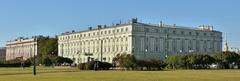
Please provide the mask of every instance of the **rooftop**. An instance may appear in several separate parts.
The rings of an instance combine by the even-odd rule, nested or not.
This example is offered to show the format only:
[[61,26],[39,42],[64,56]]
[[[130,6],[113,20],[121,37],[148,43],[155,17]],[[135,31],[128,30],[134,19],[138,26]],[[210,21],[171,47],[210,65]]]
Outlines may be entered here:
[[188,29],[192,30],[207,31],[215,31],[213,28],[213,26],[207,25],[201,25],[197,27],[193,27],[179,26],[175,25],[177,24],[169,25],[163,24],[161,20],[159,23],[159,24],[144,23],[138,22],[137,18],[133,18],[127,23],[122,23],[114,24],[110,26],[104,25],[96,25],[98,26],[94,28],[92,27],[88,27],[88,30],[78,31],[77,32],[74,30],[73,30],[70,32],[66,32],[61,34],[61,35],[65,35],[77,33],[89,31],[101,29],[111,28],[124,26],[133,24],[135,23],[148,26],[164,27],[167,28],[175,28]]

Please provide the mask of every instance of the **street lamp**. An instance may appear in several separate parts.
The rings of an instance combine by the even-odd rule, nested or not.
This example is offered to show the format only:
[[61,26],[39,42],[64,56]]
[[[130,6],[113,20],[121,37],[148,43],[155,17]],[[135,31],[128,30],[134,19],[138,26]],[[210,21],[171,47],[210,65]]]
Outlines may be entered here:
[[193,50],[189,50],[189,53],[193,53],[195,51]]
[[168,55],[166,53],[165,58],[166,60],[168,56]]
[[180,53],[179,54],[183,53],[182,52],[182,50],[179,50]]
[[100,51],[101,51],[100,59],[102,63],[103,57],[103,41],[104,40],[100,39],[101,45]]
[[169,28],[165,31],[166,35],[166,40],[165,38],[166,45],[165,52],[166,50],[165,59],[167,59],[169,50],[169,40],[168,42],[169,34]]
[[36,47],[35,49],[37,39],[36,38],[35,36],[34,38],[34,47],[33,60],[33,73],[34,77],[36,74],[36,66],[35,59],[36,61],[35,54],[36,50],[35,52]]
[[145,48],[144,55],[144,61],[146,58],[146,54],[148,50],[146,49]]
[[78,55],[78,62],[80,65],[80,54],[81,54],[79,49],[77,53]]

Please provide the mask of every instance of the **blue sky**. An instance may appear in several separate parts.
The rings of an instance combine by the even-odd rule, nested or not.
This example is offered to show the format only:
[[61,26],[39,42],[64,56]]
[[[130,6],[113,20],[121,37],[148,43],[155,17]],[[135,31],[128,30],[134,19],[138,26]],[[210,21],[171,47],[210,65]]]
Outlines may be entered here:
[[122,21],[127,21],[133,17],[138,17],[142,22],[151,23],[157,23],[162,20],[166,24],[175,24],[183,26],[213,25],[215,29],[227,33],[230,47],[240,47],[240,37],[239,39],[240,31],[239,33],[240,25],[240,0],[37,0],[0,0],[0,46],[5,46],[6,41],[14,39],[21,36],[28,37],[35,35],[49,35],[51,36],[58,35],[63,32],[74,30],[78,31],[86,29],[90,26],[95,26],[99,24],[108,24],[117,23],[121,20]]

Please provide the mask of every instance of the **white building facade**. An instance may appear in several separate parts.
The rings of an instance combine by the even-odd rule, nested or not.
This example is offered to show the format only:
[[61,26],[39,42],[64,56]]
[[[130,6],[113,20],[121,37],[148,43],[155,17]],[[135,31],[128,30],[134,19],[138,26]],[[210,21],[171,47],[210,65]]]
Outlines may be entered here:
[[0,50],[0,63],[3,62],[7,61],[6,60],[6,48],[5,47],[1,47]]
[[73,59],[75,63],[81,63],[89,61],[89,57],[96,60],[100,60],[111,63],[113,59],[117,54],[121,54],[125,53],[128,54],[132,54],[138,59],[150,60],[151,59],[164,59],[166,56],[176,54],[190,54],[188,53],[197,54],[210,54],[222,51],[222,33],[218,31],[213,30],[213,26],[202,26],[193,28],[177,26],[175,25],[165,25],[161,23],[157,24],[147,24],[138,22],[137,19],[132,19],[130,23],[124,24],[119,24],[112,26],[99,26],[93,30],[90,26],[89,30],[77,32],[71,32],[64,33],[58,36],[58,55],[60,56],[67,57]]
[[12,41],[7,41],[6,48],[6,60],[11,60],[17,58],[22,58],[24,60],[29,59],[27,58],[33,57],[34,54],[37,55],[37,40],[34,36],[33,38],[19,38]]

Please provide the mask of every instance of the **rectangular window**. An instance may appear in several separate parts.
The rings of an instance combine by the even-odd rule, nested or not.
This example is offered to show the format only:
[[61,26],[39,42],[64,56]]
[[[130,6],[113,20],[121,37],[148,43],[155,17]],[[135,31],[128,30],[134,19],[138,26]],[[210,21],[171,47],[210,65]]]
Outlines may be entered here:
[[184,35],[184,31],[181,31],[181,34]]
[[176,31],[173,31],[173,34],[176,34]]
[[204,33],[204,37],[205,36],[208,34]]
[[145,32],[149,32],[149,28],[145,28],[144,30]]
[[157,34],[159,30],[157,29],[155,29],[155,31]]
[[115,33],[115,30],[112,30],[113,33]]
[[192,32],[189,32],[189,35],[192,35]]
[[199,34],[197,31],[196,33],[197,37]]

